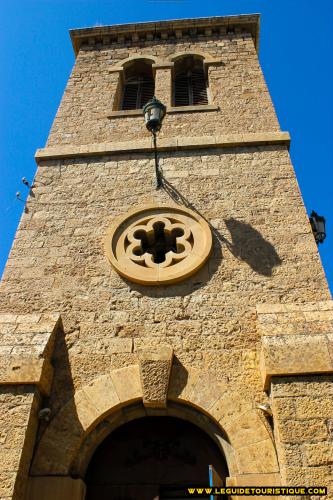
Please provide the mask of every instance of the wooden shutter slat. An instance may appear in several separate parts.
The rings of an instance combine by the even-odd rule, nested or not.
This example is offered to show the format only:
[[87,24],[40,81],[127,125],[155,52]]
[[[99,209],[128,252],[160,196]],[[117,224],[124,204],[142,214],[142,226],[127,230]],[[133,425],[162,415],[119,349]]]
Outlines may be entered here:
[[176,75],[174,83],[174,98],[175,106],[197,105],[204,104],[208,104],[208,100],[204,70],[197,69],[185,72],[180,72]]
[[147,101],[153,97],[154,93],[154,80],[146,76],[137,75],[130,78],[125,82],[124,87],[122,105],[121,109],[124,110],[138,109],[142,108]]

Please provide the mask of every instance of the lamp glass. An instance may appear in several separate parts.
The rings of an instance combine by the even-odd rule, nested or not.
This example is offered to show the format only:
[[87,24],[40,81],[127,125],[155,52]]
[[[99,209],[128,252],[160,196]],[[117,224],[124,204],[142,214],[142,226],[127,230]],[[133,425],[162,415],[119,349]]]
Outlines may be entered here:
[[164,105],[155,97],[154,97],[144,106],[143,110],[147,129],[152,132],[155,133],[160,130],[162,123],[163,117],[164,119],[166,109]]

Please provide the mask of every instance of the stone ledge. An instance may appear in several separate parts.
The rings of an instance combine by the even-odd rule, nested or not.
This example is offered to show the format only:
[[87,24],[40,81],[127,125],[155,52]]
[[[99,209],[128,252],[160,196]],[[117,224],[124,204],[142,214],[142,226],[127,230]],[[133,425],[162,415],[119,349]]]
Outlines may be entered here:
[[37,385],[43,395],[49,395],[53,374],[53,367],[47,359],[37,359],[32,356],[26,356],[22,357],[14,357],[6,358],[0,357],[0,364],[1,368],[0,377],[0,385]]
[[[166,111],[167,114],[183,113],[204,112],[217,111],[220,109],[219,106],[213,105],[195,105],[191,106],[168,107]],[[117,118],[121,118],[143,116],[143,112],[142,109],[135,109],[131,110],[123,110],[111,111],[105,116],[110,119]],[[104,116],[101,117],[104,118]]]
[[211,105],[207,104],[209,105],[198,105],[188,106],[170,107],[167,109],[167,113],[172,114],[177,113],[198,112],[202,112],[217,111],[220,109],[219,106],[215,105]]
[[[143,118],[143,113],[142,109],[134,109],[132,110],[124,110],[110,111],[106,116],[106,118],[112,119],[113,118],[123,118],[135,116],[142,116]],[[101,116],[101,118],[104,118],[104,116]]]
[[283,376],[333,373],[333,361],[330,354],[329,347],[329,336],[324,334],[304,335],[292,335],[268,336],[262,337],[262,346],[260,364],[260,369],[265,391],[269,388],[271,378],[274,376]]
[[257,327],[258,331],[262,337],[267,336],[298,334],[324,334],[333,333],[333,301],[329,300],[328,301],[314,302],[299,304],[258,304],[256,308],[257,310]]
[[[182,138],[172,137],[158,139],[158,151],[213,148],[225,148],[236,147],[270,145],[285,145],[289,148],[290,140],[290,136],[288,132],[272,132],[268,133],[256,133],[221,135],[222,136],[201,136]],[[92,156],[98,156],[110,154],[141,152],[152,152],[153,146],[151,137],[136,141],[120,142],[96,144],[78,145],[73,146],[67,145],[52,146],[37,150],[35,156],[36,161],[43,160]]]
[[44,395],[48,395],[50,390],[53,374],[53,369],[50,361],[53,351],[56,330],[61,320],[59,314],[35,314],[0,314],[0,385],[36,385]]

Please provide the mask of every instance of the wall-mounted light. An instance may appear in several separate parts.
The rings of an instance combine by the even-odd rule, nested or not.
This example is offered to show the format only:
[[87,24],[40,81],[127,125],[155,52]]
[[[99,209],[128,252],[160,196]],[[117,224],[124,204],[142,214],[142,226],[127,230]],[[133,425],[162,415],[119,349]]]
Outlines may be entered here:
[[315,239],[315,240],[317,244],[322,243],[323,243],[326,237],[326,221],[324,217],[319,215],[314,211],[312,211],[310,216],[309,219]]
[[161,128],[163,119],[166,113],[166,107],[155,96],[147,102],[143,109],[144,116],[147,129],[151,132],[153,136],[154,148],[155,162],[156,184],[156,189],[159,189],[162,185],[161,176],[158,163],[157,152],[156,134]]
[[166,108],[164,104],[162,104],[155,96],[147,102],[143,109],[144,116],[147,129],[153,134],[155,134],[161,129],[162,123],[164,117],[166,112]]

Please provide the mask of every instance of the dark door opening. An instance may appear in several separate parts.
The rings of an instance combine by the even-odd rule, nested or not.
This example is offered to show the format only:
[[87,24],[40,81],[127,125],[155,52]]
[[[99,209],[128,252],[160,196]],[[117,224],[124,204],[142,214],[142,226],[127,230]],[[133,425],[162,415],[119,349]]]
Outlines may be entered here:
[[[207,434],[198,427],[184,420],[173,417],[147,417],[134,420],[120,427],[113,432],[102,442],[93,455],[87,471],[86,478],[87,491],[86,500],[167,500],[184,498],[184,488],[209,485],[209,465],[213,466],[219,476],[224,480],[228,475],[227,464],[217,445]],[[194,495],[190,498],[196,499]]]

